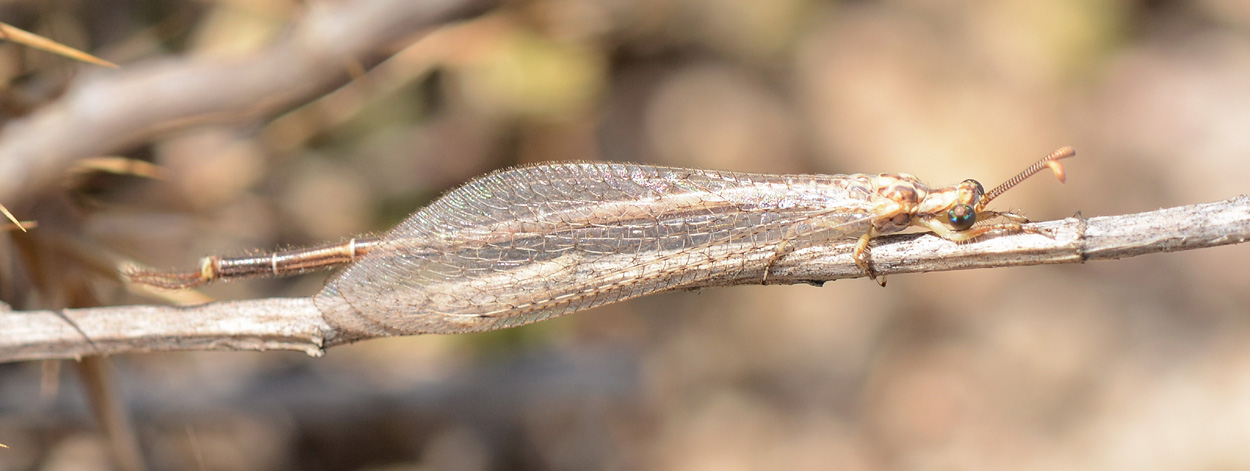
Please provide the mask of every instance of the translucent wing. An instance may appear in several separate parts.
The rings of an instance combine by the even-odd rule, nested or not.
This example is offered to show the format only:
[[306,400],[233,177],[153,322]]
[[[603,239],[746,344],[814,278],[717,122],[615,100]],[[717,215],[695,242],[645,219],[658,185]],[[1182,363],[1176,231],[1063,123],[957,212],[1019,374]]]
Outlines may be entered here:
[[867,193],[862,190],[864,176],[763,175],[623,164],[583,163],[522,167],[488,175],[449,193],[394,228],[371,253],[334,276],[314,299],[329,321],[342,330],[364,334],[458,333],[491,330],[519,325],[646,294],[687,286],[716,276],[766,266],[782,240],[814,236],[834,238],[863,233],[871,222]]

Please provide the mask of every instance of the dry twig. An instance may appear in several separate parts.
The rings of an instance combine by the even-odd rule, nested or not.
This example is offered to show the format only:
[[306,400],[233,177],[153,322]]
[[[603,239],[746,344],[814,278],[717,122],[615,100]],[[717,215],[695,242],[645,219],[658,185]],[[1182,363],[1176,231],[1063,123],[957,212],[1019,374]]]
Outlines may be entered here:
[[119,68],[116,64],[78,50],[49,39],[26,31],[4,23],[0,23],[0,38],[30,47],[39,49],[80,61],[111,68]]
[[[130,306],[52,311],[0,311],[0,362],[34,359],[76,358],[88,355],[181,350],[298,350],[317,357],[328,347],[344,343],[342,333],[317,310],[310,298],[275,298],[255,300],[212,303],[188,307]],[[905,234],[876,238],[871,247],[873,270],[880,275],[1043,264],[1076,263],[1241,243],[1250,238],[1250,197],[1244,195],[1228,200],[1125,215],[1089,218],[1078,216],[1035,224],[1051,236],[1025,233],[992,237],[959,245],[929,234]],[[769,283],[816,283],[864,276],[850,257],[851,241],[833,241],[792,251],[771,267]],[[762,273],[743,272],[689,288],[760,283]]]
[[330,4],[315,2],[286,38],[251,56],[202,60],[175,58],[126,65],[126,69],[84,76],[63,98],[31,115],[6,125],[0,138],[0,200],[11,204],[55,183],[76,160],[110,152],[158,132],[209,122],[228,122],[273,114],[348,80],[350,66],[395,51],[401,41],[439,24],[481,12],[493,5],[495,0],[373,0]]

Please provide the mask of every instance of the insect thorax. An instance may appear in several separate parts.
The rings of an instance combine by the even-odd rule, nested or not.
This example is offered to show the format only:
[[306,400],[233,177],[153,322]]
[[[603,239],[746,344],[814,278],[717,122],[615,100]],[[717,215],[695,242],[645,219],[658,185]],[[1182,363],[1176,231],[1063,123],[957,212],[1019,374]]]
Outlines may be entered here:
[[879,233],[888,233],[900,231],[906,228],[910,225],[921,203],[929,194],[928,187],[915,176],[903,173],[896,174],[879,174],[873,178],[874,194],[878,199],[877,209],[875,213],[873,223],[875,230]]

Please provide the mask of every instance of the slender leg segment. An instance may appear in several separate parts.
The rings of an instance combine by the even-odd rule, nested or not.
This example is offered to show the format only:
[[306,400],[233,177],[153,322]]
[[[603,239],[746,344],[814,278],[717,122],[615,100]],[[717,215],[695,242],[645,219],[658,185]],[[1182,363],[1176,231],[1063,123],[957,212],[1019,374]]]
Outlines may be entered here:
[[885,276],[878,277],[874,270],[872,270],[869,259],[868,249],[868,245],[871,239],[881,235],[874,229],[870,229],[867,233],[863,234],[858,240],[853,250],[852,255],[854,262],[864,271],[865,275],[883,287],[887,284]]
[[793,235],[794,230],[792,228],[788,233],[786,238],[782,239],[777,245],[775,252],[769,260],[764,269],[764,273],[762,279],[761,284],[767,284],[769,275],[774,264],[783,256],[788,252],[791,238]]

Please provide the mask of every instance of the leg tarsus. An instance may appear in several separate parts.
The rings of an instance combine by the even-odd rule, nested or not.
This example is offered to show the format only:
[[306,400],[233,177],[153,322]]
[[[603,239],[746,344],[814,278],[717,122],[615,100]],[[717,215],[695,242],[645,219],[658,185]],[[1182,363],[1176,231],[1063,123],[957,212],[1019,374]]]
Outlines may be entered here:
[[864,271],[865,275],[883,287],[886,285],[885,275],[879,277],[872,268],[868,258],[868,244],[875,234],[871,229],[870,231],[859,238],[852,254],[853,261]]

